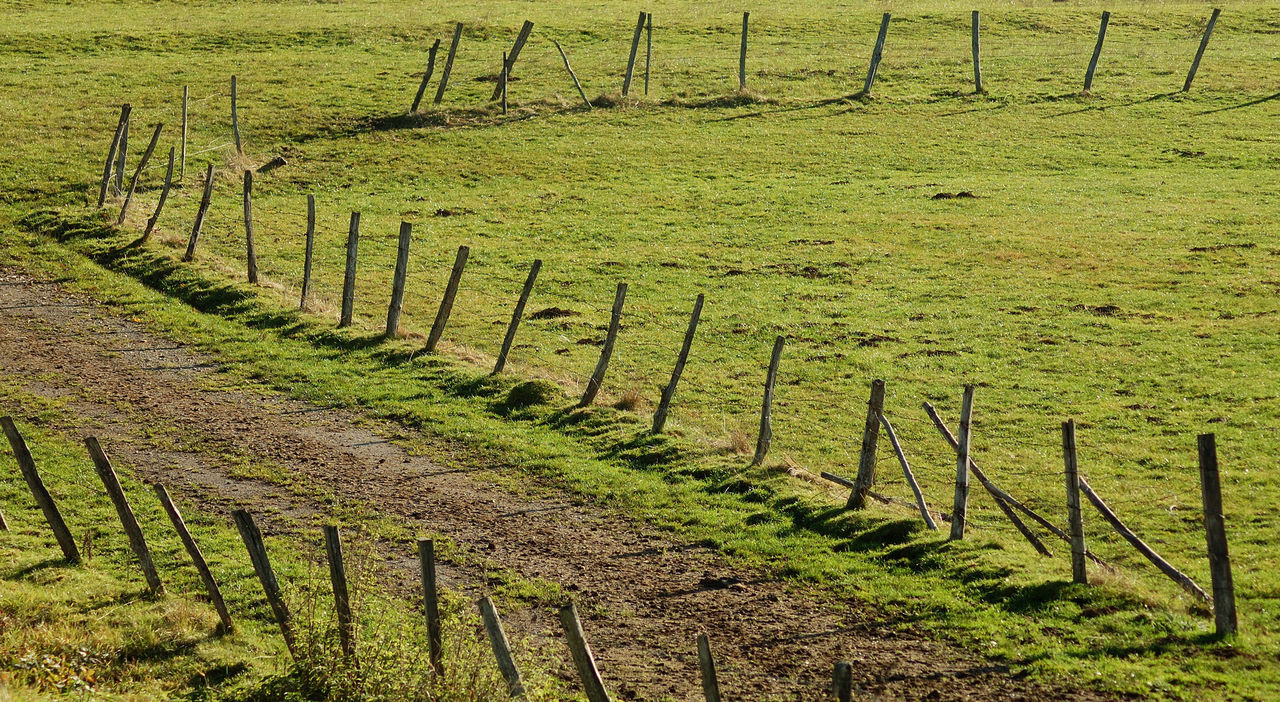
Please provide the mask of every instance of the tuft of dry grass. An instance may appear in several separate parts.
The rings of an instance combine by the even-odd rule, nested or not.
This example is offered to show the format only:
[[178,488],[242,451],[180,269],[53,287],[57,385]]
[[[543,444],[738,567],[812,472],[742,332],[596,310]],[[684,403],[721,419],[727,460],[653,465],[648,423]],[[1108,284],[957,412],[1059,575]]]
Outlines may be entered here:
[[643,395],[638,391],[631,389],[623,392],[614,402],[613,407],[619,410],[626,411],[637,411],[648,405]]

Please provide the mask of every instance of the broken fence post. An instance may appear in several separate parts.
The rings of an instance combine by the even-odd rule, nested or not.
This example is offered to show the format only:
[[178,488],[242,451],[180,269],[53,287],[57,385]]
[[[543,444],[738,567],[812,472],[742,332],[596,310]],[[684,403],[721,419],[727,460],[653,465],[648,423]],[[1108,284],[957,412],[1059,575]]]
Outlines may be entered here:
[[185,263],[193,261],[199,236],[201,232],[204,220],[210,205],[212,191],[214,179],[214,167],[211,162],[207,167],[205,182],[202,196],[190,236],[187,248],[182,259]]
[[393,280],[393,287],[384,335],[388,339],[394,338],[399,334],[400,318],[402,311],[411,238],[412,226],[409,222],[402,222],[399,232],[395,270]]
[[963,540],[966,519],[969,484],[968,480],[972,430],[971,422],[973,403],[974,385],[966,385],[963,396],[959,429],[957,456],[957,467],[951,526],[949,540]]
[[1219,636],[1234,635],[1237,631],[1237,618],[1234,591],[1222,505],[1220,480],[1216,449],[1216,439],[1213,433],[1198,436],[1198,454],[1201,480],[1203,513],[1212,582],[1215,629]]
[[1103,11],[1101,17],[1101,21],[1096,43],[1086,74],[1085,79],[1083,93],[1088,94],[1091,90],[1096,69],[1103,46],[1106,32],[1109,22],[1110,15],[1109,11]]
[[[514,65],[523,47],[527,41],[534,26],[533,22],[526,20],[514,42],[510,52],[504,55],[503,66],[503,76],[509,76]],[[500,91],[503,86],[496,86],[490,100],[497,100],[500,96]]]
[[98,474],[114,506],[147,582],[149,592],[153,595],[162,594],[164,590],[144,536],[115,472],[95,437],[89,436],[84,440]]
[[464,245],[459,247],[441,303],[429,334],[425,350],[430,353],[435,351],[449,319],[459,286],[469,255],[469,247]]
[[894,430],[886,416],[881,412],[878,416],[880,422],[884,428],[904,472],[906,478],[915,496],[924,520],[929,529],[934,530],[938,528],[929,512],[921,489],[913,474]]
[[430,79],[433,73],[437,54],[441,43],[440,39],[436,39],[429,51],[428,67],[427,68],[411,106],[410,112],[415,113],[418,111],[420,104],[428,85]]
[[304,266],[300,297],[300,309],[305,310],[310,296],[310,286],[313,263],[313,254],[315,230],[315,199],[313,194],[307,194],[307,227],[305,239]]
[[1078,461],[1075,424],[1073,419],[1063,422],[1062,429],[1063,455],[1064,460],[1069,528],[1071,543],[1073,583],[1088,584],[1085,560],[1085,545],[1080,504],[1080,484],[1078,470]]
[[206,591],[220,619],[219,632],[229,633],[234,629],[231,616],[217,584],[202,553],[187,527],[183,518],[164,485],[156,483],[152,486],[163,508],[179,536],[203,583]]
[[518,299],[493,371],[495,375],[501,373],[505,366],[528,300],[542,264],[541,259],[537,259],[533,262]]
[[245,170],[243,177],[243,208],[246,245],[246,255],[248,283],[257,285],[259,281],[254,238],[251,200],[252,196],[253,170]]
[[844,661],[839,661],[834,664],[833,675],[833,687],[832,691],[834,696],[838,702],[852,702],[852,667],[851,663]]
[[566,54],[558,41],[552,40],[554,44],[562,57],[565,67],[571,78],[581,98],[588,109],[593,109],[593,106],[587,98],[583,89],[578,79],[571,66]]
[[687,361],[691,346],[699,321],[704,302],[704,294],[698,294],[684,339],[675,364],[670,381],[663,389],[659,404],[654,414],[651,434],[658,434],[662,432],[669,410],[670,405]]
[[587,407],[593,403],[600,389],[612,355],[620,325],[620,321],[627,290],[627,283],[619,283],[615,293],[615,299],[612,307],[610,323],[597,365],[590,378],[583,396],[579,403],[578,407]]
[[340,317],[338,328],[344,328],[352,325],[357,263],[360,216],[360,212],[352,212],[350,220],[349,230],[346,248],[346,259]]
[[877,451],[880,422],[879,417],[884,407],[885,383],[882,379],[876,379],[872,382],[859,459],[859,466],[854,488],[846,504],[847,509],[861,509],[866,506],[865,493],[874,485],[877,459]]
[[80,563],[81,558],[74,539],[66,525],[58,508],[43,482],[26,443],[11,417],[0,417],[0,424],[9,442],[16,461],[27,485],[51,529],[63,553],[65,560],[70,563]]
[[488,596],[483,596],[478,601],[478,605],[486,632],[490,641],[498,666],[506,681],[508,686],[510,697],[515,698],[523,696],[525,691],[522,678],[512,656],[509,643],[504,630],[498,613],[491,600]]
[[349,658],[355,656],[355,630],[351,607],[339,528],[335,525],[324,525],[323,531],[337,618],[340,644],[343,654]]
[[782,335],[778,335],[775,340],[767,373],[761,411],[760,423],[757,444],[750,466],[757,466],[762,465],[771,446],[772,434],[772,417],[771,413],[775,383],[785,340]]
[[717,678],[715,666],[707,635],[703,633],[698,635],[697,642],[699,662],[703,692],[706,702],[721,702],[720,691]]
[[589,645],[586,640],[574,605],[571,601],[560,609],[559,616],[567,638],[576,669],[584,686],[588,702],[611,702],[604,687]]
[[233,519],[250,556],[253,567],[263,587],[265,596],[272,609],[288,649],[296,662],[297,653],[290,613],[285,603],[277,580],[270,563],[262,536],[251,515],[246,510],[234,510],[232,514]]
[[623,97],[628,96],[630,87],[632,81],[635,63],[637,55],[639,42],[644,26],[647,15],[647,12],[640,12],[633,36],[628,61],[621,93]]
[[866,96],[870,95],[876,77],[878,72],[878,67],[882,59],[883,49],[891,17],[890,13],[887,12],[883,14],[876,42],[874,46],[873,51],[863,89],[862,94]]
[[157,123],[151,139],[138,165],[132,178],[119,216],[117,221],[117,225],[123,224],[125,219],[128,208],[135,192],[142,173],[146,166],[158,142],[163,127],[163,123]]
[[1191,88],[1194,79],[1198,70],[1200,63],[1209,43],[1211,35],[1221,12],[1217,7],[1212,12],[1207,25],[1183,86],[1183,92],[1188,92]]
[[459,22],[456,24],[449,51],[446,61],[433,103],[437,105],[441,103],[450,77],[455,57],[463,29],[463,23]]
[[97,205],[100,208],[104,206],[107,193],[110,186],[117,153],[120,145],[124,127],[128,120],[132,105],[124,104],[121,108],[121,112],[107,157]]
[[171,187],[175,162],[175,149],[171,147],[168,158],[168,162],[164,184],[155,210],[152,215],[148,220],[143,236],[144,239],[150,236],[157,222],[168,196]]
[[434,542],[429,539],[419,539],[418,544],[418,552],[421,570],[421,579],[424,602],[424,613],[428,631],[430,664],[438,676],[444,676],[442,656],[442,630],[438,604],[438,592],[435,567]]

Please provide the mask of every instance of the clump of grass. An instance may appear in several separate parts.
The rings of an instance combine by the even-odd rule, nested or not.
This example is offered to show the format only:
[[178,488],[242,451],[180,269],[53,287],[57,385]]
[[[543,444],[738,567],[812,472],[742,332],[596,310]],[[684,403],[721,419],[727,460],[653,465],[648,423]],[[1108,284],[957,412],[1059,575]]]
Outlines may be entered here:
[[508,410],[517,410],[539,405],[544,405],[550,402],[560,395],[559,387],[547,381],[533,380],[524,382],[512,387],[503,403],[503,407]]
[[637,411],[647,404],[644,395],[633,389],[624,392],[617,398],[613,405],[616,409],[624,411]]

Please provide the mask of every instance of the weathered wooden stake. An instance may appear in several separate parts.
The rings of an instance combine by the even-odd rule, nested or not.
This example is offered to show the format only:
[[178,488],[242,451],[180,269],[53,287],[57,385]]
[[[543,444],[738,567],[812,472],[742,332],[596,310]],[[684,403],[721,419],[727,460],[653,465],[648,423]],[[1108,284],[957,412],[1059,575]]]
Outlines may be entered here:
[[889,12],[883,14],[881,23],[866,77],[862,94],[869,96],[878,72],[878,67],[882,58],[883,49],[886,38],[891,16]]
[[1190,90],[1202,58],[1208,46],[1213,29],[1220,14],[1221,10],[1217,8],[1213,10],[1192,63],[1187,77],[1184,83],[1183,92],[1186,92]]
[[464,245],[459,247],[441,303],[429,334],[425,350],[430,353],[435,351],[449,319],[459,286],[469,255],[469,247]]
[[877,450],[880,425],[879,417],[883,410],[885,391],[885,382],[881,379],[874,379],[871,385],[870,397],[865,421],[859,460],[859,466],[854,488],[846,504],[847,509],[863,509],[866,504],[865,493],[874,485],[877,460]]
[[172,183],[175,161],[175,149],[171,147],[169,154],[164,184],[155,210],[152,215],[148,220],[143,236],[144,239],[150,236],[157,222],[167,198]]
[[739,91],[745,90],[746,86],[746,64],[748,37],[749,17],[749,12],[743,12],[742,27],[740,44],[739,67],[738,73],[739,79]]
[[1088,94],[1091,90],[1096,69],[1100,56],[1102,50],[1110,15],[1109,11],[1104,11],[1101,16],[1101,21],[1096,43],[1086,74],[1084,85],[1084,93]]
[[487,595],[478,599],[478,605],[486,632],[490,641],[498,666],[508,685],[510,697],[515,698],[523,696],[525,692],[521,675],[513,659],[508,641],[499,616],[491,600]]
[[408,222],[402,222],[399,233],[396,264],[393,280],[393,287],[384,336],[389,339],[396,337],[399,333],[399,322],[403,306],[403,298],[406,284],[409,253],[411,239],[412,225]]
[[460,39],[463,29],[463,23],[458,22],[455,27],[449,51],[433,103],[437,105],[442,102],[443,96],[449,80]]
[[350,221],[348,238],[346,248],[346,265],[345,269],[340,318],[338,326],[340,329],[352,325],[355,288],[360,217],[360,212],[352,212]]
[[44,515],[68,563],[79,563],[81,559],[75,540],[67,527],[55,502],[44,485],[25,441],[11,417],[0,417],[0,424],[9,442],[16,461],[33,497]]
[[189,87],[184,84],[181,111],[181,155],[179,177],[179,182],[184,182],[185,178],[185,167],[187,151],[188,123],[188,113]]
[[331,582],[334,595],[338,624],[338,633],[343,654],[349,658],[355,656],[355,632],[345,569],[341,539],[339,529],[336,525],[324,525],[323,529]]
[[566,634],[574,663],[585,689],[589,702],[610,702],[594,660],[590,647],[585,638],[574,604],[571,602],[560,609],[559,616]]
[[123,181],[127,158],[128,140],[131,121],[131,109],[130,113],[126,114],[124,119],[119,146],[117,151],[113,187],[116,194],[123,194]]
[[600,389],[612,355],[620,325],[620,321],[627,290],[627,283],[619,283],[615,293],[615,299],[612,307],[610,323],[597,365],[588,382],[584,394],[579,403],[579,407],[587,407],[593,403]]
[[156,483],[153,488],[162,506],[178,534],[200,577],[220,619],[219,633],[227,633],[233,632],[233,623],[224,599],[203,555],[187,527],[183,518],[164,485]]
[[501,70],[499,80],[500,98],[501,110],[504,115],[507,113],[507,55],[505,51],[502,57]]
[[114,506],[147,582],[149,592],[153,595],[162,594],[164,590],[144,536],[124,492],[110,463],[95,437],[85,437],[85,444],[90,454],[97,472]]
[[136,189],[142,173],[155,149],[163,127],[163,123],[157,123],[151,139],[131,179],[130,184],[124,200],[120,214],[117,221],[117,225],[123,224],[129,206]]
[[972,55],[974,74],[975,93],[980,94],[986,93],[983,86],[980,56],[980,14],[978,10],[973,10],[972,15]]
[[440,39],[436,39],[429,51],[429,55],[428,66],[411,106],[411,113],[417,112],[431,77],[433,73],[437,54],[441,43]]
[[1190,593],[1204,602],[1209,602],[1210,598],[1195,582],[1175,568],[1158,554],[1123,523],[1089,485],[1083,476],[1079,476],[1079,488],[1108,523],[1127,541],[1161,571]]
[[650,75],[652,44],[652,13],[646,13],[646,49],[645,62],[644,85],[644,93],[647,97],[649,93]]
[[1211,433],[1198,436],[1198,450],[1202,492],[1202,502],[1212,582],[1215,624],[1216,631],[1219,636],[1234,635],[1237,631],[1237,618],[1232,575],[1225,529],[1215,435]]
[[1073,583],[1088,584],[1085,560],[1085,544],[1080,503],[1080,487],[1075,425],[1072,418],[1063,423],[1062,428],[1063,454],[1064,460],[1069,528],[1071,542]]
[[571,78],[584,103],[589,110],[593,108],[578,80],[563,49],[557,41],[553,40],[554,44],[562,57],[565,67]]
[[513,343],[528,300],[542,264],[542,260],[534,260],[521,292],[511,318],[501,349],[494,367],[493,374],[501,373],[504,368]]
[[258,284],[259,280],[254,239],[252,211],[251,203],[253,174],[253,170],[245,170],[243,177],[243,208],[246,245],[247,271],[249,284]]
[[310,286],[313,261],[313,253],[315,230],[315,199],[313,194],[307,194],[307,228],[305,237],[304,269],[300,297],[300,309],[306,309],[310,294]]
[[111,143],[107,157],[97,205],[100,209],[105,203],[106,196],[111,183],[111,178],[115,162],[116,155],[119,148],[124,127],[127,122],[131,107],[128,103],[121,106],[121,112],[116,130]]
[[[509,76],[514,65],[523,47],[527,41],[534,26],[531,21],[525,20],[521,29],[509,53],[504,55],[503,64],[504,69],[503,74]],[[502,86],[495,86],[494,92],[490,99],[491,101],[499,98],[499,92]]]
[[974,385],[967,385],[964,390],[959,428],[956,482],[953,504],[950,540],[963,540],[966,519],[969,484],[968,482],[972,428],[971,422],[974,390]]
[[761,412],[760,424],[757,443],[751,466],[758,466],[762,464],[770,448],[772,436],[772,419],[771,415],[773,396],[777,373],[785,340],[780,334],[775,340],[767,373]]
[[429,657],[432,668],[439,677],[444,675],[442,655],[442,630],[438,604],[438,593],[436,577],[433,539],[419,539],[418,544],[418,552],[421,569],[421,578],[424,600],[424,613],[428,629],[429,649]]
[[250,556],[253,567],[263,587],[265,596],[273,611],[288,649],[296,662],[297,653],[290,613],[284,601],[277,579],[271,566],[262,536],[251,515],[246,510],[236,510],[231,513],[235,523]]
[[698,294],[695,303],[681,348],[678,354],[670,381],[663,389],[659,403],[654,415],[651,434],[659,434],[663,430],[671,402],[687,361],[691,346],[699,321],[704,302],[704,294]]
[[647,12],[640,12],[634,32],[622,89],[622,97],[628,96],[630,86],[632,81],[635,63],[637,55],[640,37],[644,27],[647,15]]
[[881,413],[879,419],[899,460],[905,476],[915,496],[923,518],[929,529],[934,530],[938,528],[927,507],[922,491],[911,470],[902,448],[894,430],[887,418]]
[[238,122],[238,99],[237,76],[231,75],[231,82],[230,92],[231,104],[231,113],[234,141],[237,154],[243,154],[242,144]]
[[9,526],[6,520],[2,511],[0,511],[0,531],[10,531]]
[[721,702],[720,691],[714,662],[707,634],[698,634],[697,641],[698,653],[701,675],[702,686],[706,702]]
[[834,664],[833,677],[833,694],[838,702],[852,702],[852,667],[851,663],[844,661],[839,661]]
[[207,167],[205,183],[201,200],[189,239],[188,245],[182,260],[186,262],[193,261],[198,240],[204,220],[210,205],[212,191],[214,179],[214,167],[211,162]]

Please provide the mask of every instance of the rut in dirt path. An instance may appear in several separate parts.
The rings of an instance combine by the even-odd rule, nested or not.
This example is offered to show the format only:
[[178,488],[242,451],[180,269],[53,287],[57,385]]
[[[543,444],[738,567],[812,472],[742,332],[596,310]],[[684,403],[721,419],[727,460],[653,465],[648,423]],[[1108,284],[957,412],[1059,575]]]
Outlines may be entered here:
[[[512,494],[474,473],[411,455],[346,412],[249,392],[209,390],[217,362],[106,313],[88,301],[0,268],[0,374],[21,379],[29,393],[59,397],[97,433],[122,466],[146,480],[162,480],[217,513],[243,505],[262,515],[265,530],[282,529],[294,518],[323,515],[319,501],[264,482],[236,478],[225,456],[262,463],[298,476],[333,494],[354,498],[412,528],[445,535],[487,563],[560,584],[591,617],[583,623],[608,687],[620,699],[701,700],[694,637],[708,631],[720,666],[720,683],[728,699],[826,700],[833,661],[852,660],[857,693],[876,699],[1101,699],[1096,693],[1055,689],[1021,680],[978,656],[918,635],[885,629],[855,602],[839,602],[731,565],[720,555],[629,519],[575,504],[571,497],[533,499]],[[534,607],[509,613],[508,630],[563,647],[554,610]],[[443,584],[473,592],[484,588],[484,573],[442,567]],[[405,558],[391,561],[407,592],[417,577],[412,544],[399,545]],[[183,452],[164,439],[166,432],[192,437],[213,450]],[[561,674],[571,674],[566,650]]]

